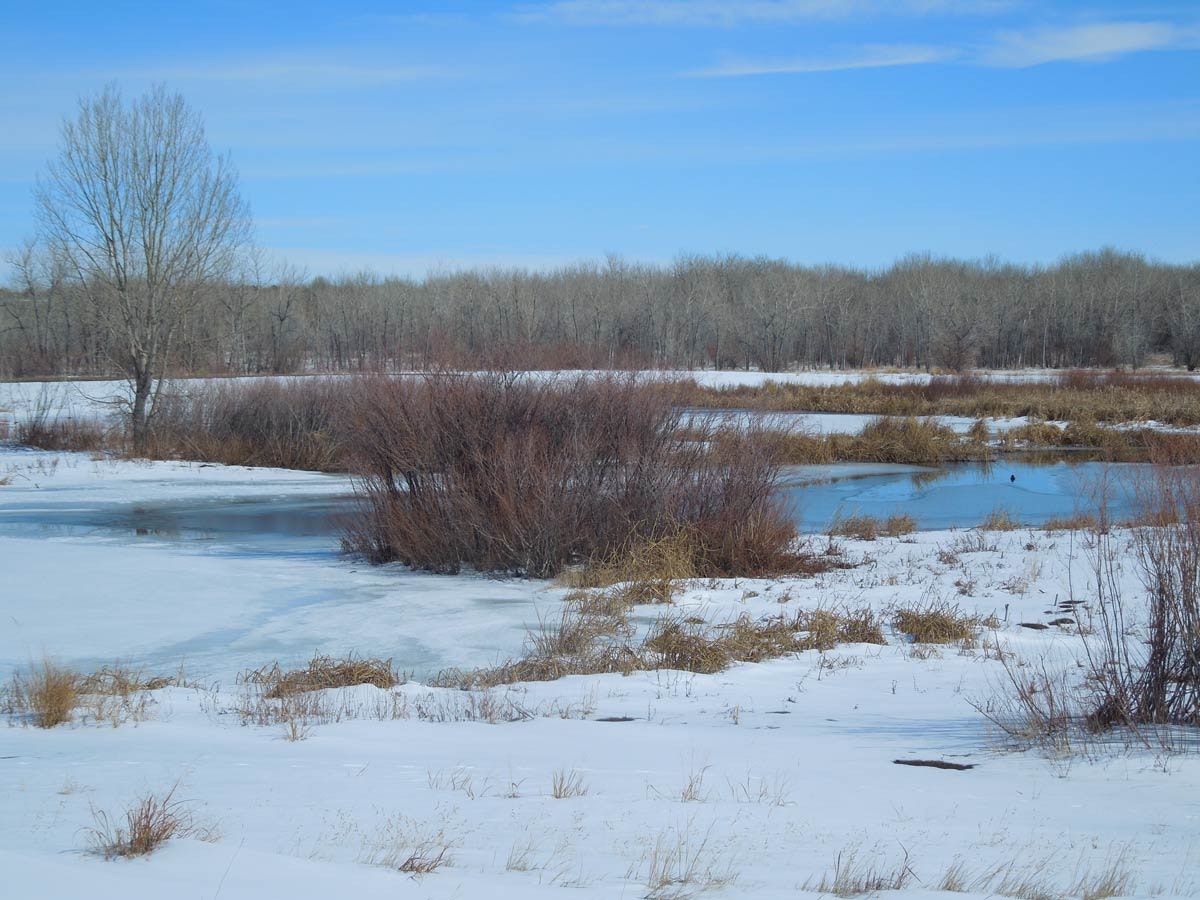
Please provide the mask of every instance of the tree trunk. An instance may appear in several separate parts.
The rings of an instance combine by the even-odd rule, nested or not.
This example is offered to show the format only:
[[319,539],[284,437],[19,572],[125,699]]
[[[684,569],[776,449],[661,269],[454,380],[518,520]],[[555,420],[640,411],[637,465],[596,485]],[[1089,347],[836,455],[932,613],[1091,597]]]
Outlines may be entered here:
[[136,454],[144,454],[148,441],[148,423],[150,412],[149,403],[153,381],[152,374],[148,368],[139,368],[134,377],[134,395],[131,412],[131,422],[133,449]]

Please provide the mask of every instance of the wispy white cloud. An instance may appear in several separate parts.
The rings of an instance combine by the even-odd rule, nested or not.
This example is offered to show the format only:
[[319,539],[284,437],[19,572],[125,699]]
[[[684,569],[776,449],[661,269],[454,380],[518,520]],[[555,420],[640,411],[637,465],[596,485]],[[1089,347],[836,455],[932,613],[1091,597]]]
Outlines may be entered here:
[[1134,53],[1200,48],[1200,29],[1163,21],[1109,22],[1057,28],[1044,28],[1023,32],[1009,31],[998,34],[989,42],[973,46],[935,45],[864,45],[838,56],[733,61],[682,73],[686,76],[711,78],[785,74],[800,74],[954,62],[985,67],[1024,68],[1055,62],[1109,62]]
[[384,179],[420,172],[434,175],[459,172],[504,173],[534,166],[539,172],[573,171],[586,178],[591,170],[634,165],[653,167],[722,167],[848,159],[883,159],[900,154],[916,155],[1001,150],[1028,147],[1088,146],[1155,142],[1200,143],[1200,100],[1169,102],[1107,103],[1078,106],[1061,105],[1006,109],[1002,115],[991,109],[903,121],[862,119],[831,126],[816,123],[801,137],[764,130],[732,136],[718,131],[673,139],[630,135],[603,140],[591,135],[540,141],[536,147],[499,145],[472,158],[453,158],[453,154],[434,150],[401,166],[358,164],[312,169],[273,170],[269,177],[302,181],[314,178],[377,180],[382,191],[393,189]]
[[1104,22],[1065,27],[1042,28],[1026,32],[1006,32],[999,35],[994,44],[982,51],[978,61],[982,64],[1001,67],[1028,67],[1059,61],[1101,62],[1140,52],[1175,49],[1197,45],[1197,31],[1164,21],[1145,21],[1141,22]]
[[738,77],[781,74],[801,74],[933,64],[954,60],[962,54],[956,48],[918,45],[866,45],[846,54],[827,57],[805,57],[785,59],[750,61],[732,61],[707,68],[685,73],[689,77],[707,78]]
[[578,26],[676,26],[727,27],[745,24],[766,24],[825,19],[839,19],[862,15],[924,15],[936,13],[979,13],[996,11],[1012,5],[1006,0],[555,0],[541,4],[525,4],[517,9],[516,19],[527,22],[540,22]]

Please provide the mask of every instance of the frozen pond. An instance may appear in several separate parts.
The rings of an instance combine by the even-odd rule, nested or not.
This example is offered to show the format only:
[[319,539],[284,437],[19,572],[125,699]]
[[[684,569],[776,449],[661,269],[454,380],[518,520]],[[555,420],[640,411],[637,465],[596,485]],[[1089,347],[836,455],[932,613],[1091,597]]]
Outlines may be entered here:
[[[5,627],[0,630],[0,672],[48,654],[83,667],[121,660],[172,672],[182,661],[194,676],[230,681],[239,670],[278,660],[287,666],[301,663],[316,651],[340,655],[352,651],[392,656],[397,666],[424,677],[445,667],[489,665],[520,652],[526,627],[555,606],[563,590],[546,582],[475,575],[439,576],[408,572],[397,566],[373,567],[339,553],[340,518],[353,508],[349,480],[319,475],[170,463],[141,464],[95,461],[83,455],[58,454],[59,467],[46,467],[38,454],[16,453],[5,458],[24,465],[0,491],[0,537]],[[1006,461],[931,469],[908,466],[842,465],[789,468],[784,489],[803,531],[822,532],[836,515],[913,515],[924,530],[973,525],[999,506],[1030,526],[1084,509],[1088,483],[1106,472],[1119,485],[1112,493],[1112,514],[1120,519],[1131,511],[1126,487],[1142,466],[1060,462],[1048,465]]]
[[907,466],[793,466],[787,474],[791,484],[783,488],[802,532],[823,532],[837,516],[870,515],[882,518],[902,513],[914,517],[922,530],[937,530],[978,525],[991,511],[1002,508],[1024,525],[1037,526],[1051,519],[1096,511],[1095,494],[1099,485],[1108,483],[1109,516],[1119,520],[1134,514],[1134,488],[1139,474],[1146,470],[1141,464],[1112,464],[1065,459],[1047,463],[1005,459],[996,462],[951,464],[936,469]]
[[174,542],[205,542],[225,553],[241,555],[287,555],[308,554],[328,557],[336,548],[342,521],[355,503],[351,495],[303,494],[261,497],[154,501],[135,503],[108,503],[85,507],[73,502],[28,502],[0,506],[0,534],[20,536],[127,538]]
[[[822,533],[837,516],[870,515],[882,518],[901,513],[913,516],[924,531],[975,526],[992,510],[1003,508],[1024,525],[1037,526],[1052,518],[1093,511],[1096,486],[1108,479],[1110,514],[1118,520],[1134,513],[1133,485],[1145,467],[1137,464],[1111,464],[1065,459],[1047,463],[1007,459],[991,463],[963,463],[934,468],[906,465],[852,463],[788,467],[782,486],[802,532]],[[299,488],[284,494],[230,498],[175,499],[129,503],[80,504],[76,498],[54,502],[41,496],[0,505],[0,533],[17,537],[77,537],[207,545],[215,553],[240,556],[305,556],[336,561],[342,526],[354,509],[354,497],[344,493],[306,493]]]
[[527,626],[537,623],[540,608],[555,604],[562,592],[545,582],[474,575],[440,576],[412,573],[395,566],[372,567],[340,554],[338,516],[351,507],[349,479],[305,473],[176,463],[134,463],[91,459],[84,454],[47,454],[0,447],[0,472],[8,472],[9,484],[0,488],[0,615],[0,674],[46,655],[85,668],[120,660],[158,672],[174,672],[182,662],[190,676],[230,683],[239,671],[278,660],[285,665],[301,664],[315,652],[342,655],[351,651],[393,657],[396,666],[423,678],[446,667],[490,665],[520,652]]
[[[1094,511],[1092,496],[1099,481],[1108,478],[1110,513],[1116,519],[1129,517],[1134,511],[1132,487],[1143,466],[1135,464],[1110,464],[1066,459],[1048,463],[1015,460],[953,464],[937,468],[882,464],[841,464],[788,467],[783,488],[802,532],[823,532],[837,515],[871,515],[883,518],[903,512],[914,517],[925,531],[977,525],[992,510],[1003,508],[1023,524],[1037,526],[1052,518]],[[0,535],[78,536],[208,544],[217,552],[235,555],[336,557],[343,522],[354,509],[354,497],[344,494],[305,494],[301,490],[285,495],[223,499],[197,499],[87,506],[73,502],[9,504],[0,507]]]

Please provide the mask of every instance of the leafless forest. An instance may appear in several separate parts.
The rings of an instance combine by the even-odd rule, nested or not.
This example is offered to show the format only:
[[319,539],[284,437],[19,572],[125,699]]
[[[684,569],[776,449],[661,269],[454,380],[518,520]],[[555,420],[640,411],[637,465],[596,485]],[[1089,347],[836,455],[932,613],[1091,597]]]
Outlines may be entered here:
[[[1200,361],[1200,266],[1166,265],[1109,249],[1037,267],[910,256],[883,270],[800,266],[777,260],[733,256],[680,258],[668,266],[637,264],[617,258],[542,272],[500,268],[431,275],[420,281],[363,274],[315,279],[283,267],[245,266],[241,277],[206,288],[179,335],[169,366],[175,372],[228,374],[448,366],[757,368],[772,371],[808,366],[1009,367],[1140,366],[1153,354],[1167,354],[1174,363],[1192,368]],[[11,289],[0,292],[0,376],[119,374],[122,353],[75,281],[32,246],[16,256]]]

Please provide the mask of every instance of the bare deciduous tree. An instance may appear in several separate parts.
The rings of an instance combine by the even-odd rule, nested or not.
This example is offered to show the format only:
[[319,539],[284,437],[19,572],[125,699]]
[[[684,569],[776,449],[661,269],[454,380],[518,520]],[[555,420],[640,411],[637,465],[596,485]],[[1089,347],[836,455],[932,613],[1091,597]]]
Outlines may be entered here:
[[129,104],[112,85],[93,97],[81,99],[77,116],[63,122],[60,151],[35,191],[39,217],[47,246],[97,312],[97,317],[109,334],[115,361],[127,374],[131,384],[130,423],[135,446],[143,446],[153,406],[183,322],[206,288],[227,278],[250,234],[250,219],[229,159],[212,154],[200,116],[182,98],[159,85]]

